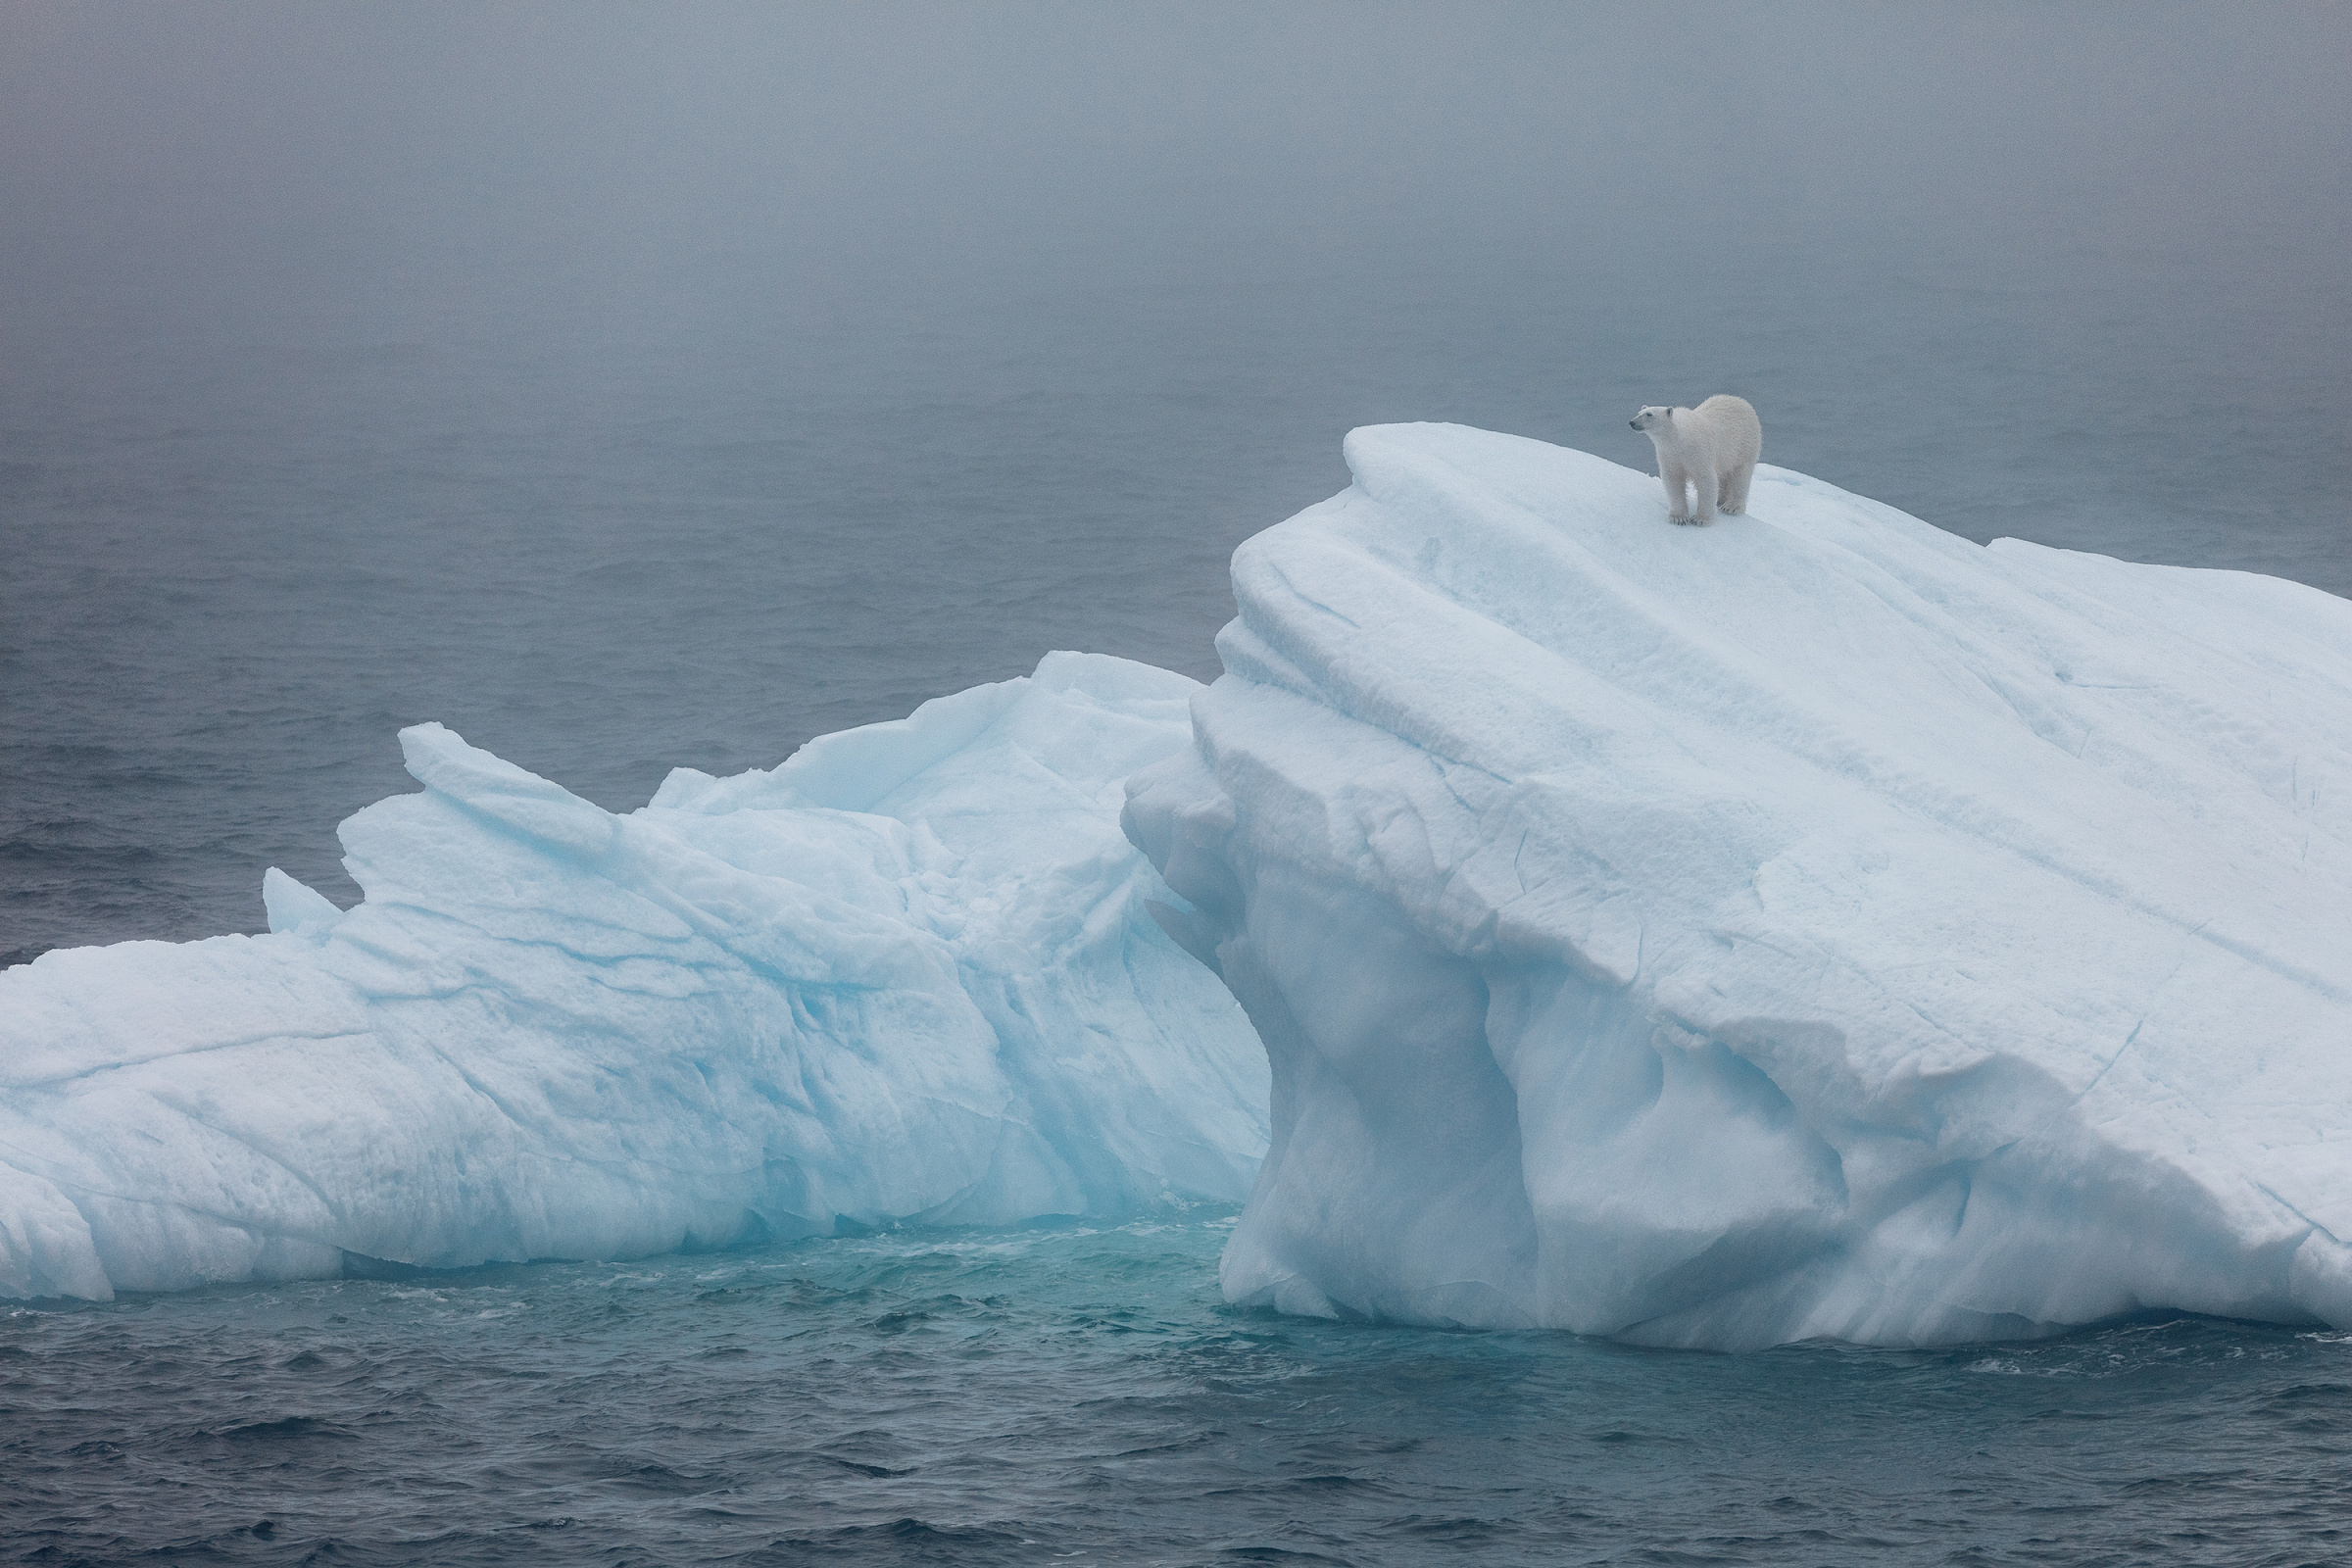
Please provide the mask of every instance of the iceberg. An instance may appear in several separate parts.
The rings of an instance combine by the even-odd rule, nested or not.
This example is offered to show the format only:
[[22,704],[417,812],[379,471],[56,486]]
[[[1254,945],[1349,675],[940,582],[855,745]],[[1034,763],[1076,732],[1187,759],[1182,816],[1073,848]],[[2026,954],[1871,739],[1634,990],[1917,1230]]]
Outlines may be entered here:
[[640,811],[612,814],[428,723],[401,732],[408,769],[425,788],[363,809],[340,832],[363,902],[347,911],[274,869],[264,884],[270,934],[57,951],[0,974],[0,1296],[109,1298],[114,1292],[548,1257],[621,1257],[901,1221],[989,1224],[1247,1195],[1266,1140],[1266,1058],[1234,1000],[1168,938],[1147,906],[1172,896],[1118,829],[1124,775],[1189,745],[1189,678],[1111,658],[1054,653],[1027,676],[928,703],[909,718],[815,739],[778,768],[721,780],[679,769]]
[[1195,745],[1132,776],[1124,825],[1180,897],[1154,913],[1247,1006],[1272,1061],[1272,1146],[1221,1265],[1233,1302],[1432,1324],[1554,1327],[1658,1345],[1733,1348],[1819,1338],[1896,1346],[2022,1337],[2148,1309],[2352,1327],[2352,603],[2255,574],[2132,564],[2005,539],[1984,548],[1798,472],[1759,467],[1748,516],[1671,528],[1655,479],[1589,455],[1453,425],[1395,425],[1349,436],[1349,488],[1244,544],[1232,563],[1238,614],[1217,639],[1225,674],[1193,699]]

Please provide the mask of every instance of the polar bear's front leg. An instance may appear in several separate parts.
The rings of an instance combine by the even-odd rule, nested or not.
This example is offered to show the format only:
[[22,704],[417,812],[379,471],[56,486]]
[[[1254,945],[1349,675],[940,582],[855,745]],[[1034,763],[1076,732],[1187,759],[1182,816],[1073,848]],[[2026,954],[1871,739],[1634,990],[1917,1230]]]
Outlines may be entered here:
[[1690,521],[1686,502],[1690,476],[1683,466],[1675,463],[1661,461],[1661,478],[1668,500],[1670,521],[1678,525]]
[[1718,478],[1711,468],[1693,476],[1694,506],[1691,521],[1700,526],[1710,525],[1714,519],[1717,508]]

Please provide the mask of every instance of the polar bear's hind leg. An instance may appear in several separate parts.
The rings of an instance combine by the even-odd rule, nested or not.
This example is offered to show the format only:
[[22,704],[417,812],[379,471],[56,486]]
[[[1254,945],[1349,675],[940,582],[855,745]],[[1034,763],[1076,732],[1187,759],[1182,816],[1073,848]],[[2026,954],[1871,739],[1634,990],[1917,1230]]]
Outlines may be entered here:
[[1727,515],[1741,515],[1745,514],[1749,489],[1755,466],[1754,460],[1748,460],[1739,464],[1723,476],[1718,509]]

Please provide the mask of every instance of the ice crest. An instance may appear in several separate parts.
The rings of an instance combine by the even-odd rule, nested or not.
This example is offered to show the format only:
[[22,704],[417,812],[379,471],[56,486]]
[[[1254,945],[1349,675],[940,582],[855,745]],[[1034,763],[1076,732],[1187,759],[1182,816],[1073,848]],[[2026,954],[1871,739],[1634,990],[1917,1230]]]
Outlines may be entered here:
[[342,916],[343,911],[322,895],[273,865],[266,870],[264,881],[264,906],[271,934],[303,934],[322,937]]

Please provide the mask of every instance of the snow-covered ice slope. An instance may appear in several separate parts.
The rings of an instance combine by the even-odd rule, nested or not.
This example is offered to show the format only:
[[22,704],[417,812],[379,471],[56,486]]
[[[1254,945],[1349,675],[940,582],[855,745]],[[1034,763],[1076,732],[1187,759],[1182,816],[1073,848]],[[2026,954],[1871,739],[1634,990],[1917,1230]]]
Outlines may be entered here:
[[1192,907],[1163,917],[1245,1002],[1273,1059],[1273,1147],[1222,1270],[1233,1300],[1471,1325],[1548,1325],[1683,1346],[1744,1347],[1821,1336],[1893,1345],[2024,1335],[2146,1307],[2352,1325],[2352,603],[2258,575],[2134,565],[2005,540],[1986,550],[1798,473],[1759,468],[1750,517],[1670,527],[1656,480],[1591,456],[1456,426],[1359,429],[1347,442],[1353,486],[1243,546],[1233,564],[1239,614],[1218,640],[1227,674],[1194,701],[1197,747],[1131,779],[1127,828]]
[[53,952],[0,975],[0,1296],[71,1295],[338,1273],[347,1256],[438,1266],[547,1256],[621,1256],[903,1218],[974,1223],[1128,1208],[1172,1195],[1239,1200],[1266,1142],[1264,1056],[1233,1000],[1160,932],[1144,901],[1166,890],[1117,828],[1124,774],[1186,746],[1189,679],[1120,660],[1055,653],[1033,675],[928,703],[909,719],[817,739],[774,771],[719,780],[680,770],[642,811],[616,817],[429,724],[402,732],[410,771],[427,788],[369,807],[342,826],[348,863],[367,897],[349,912],[275,871],[265,889],[272,934]]

